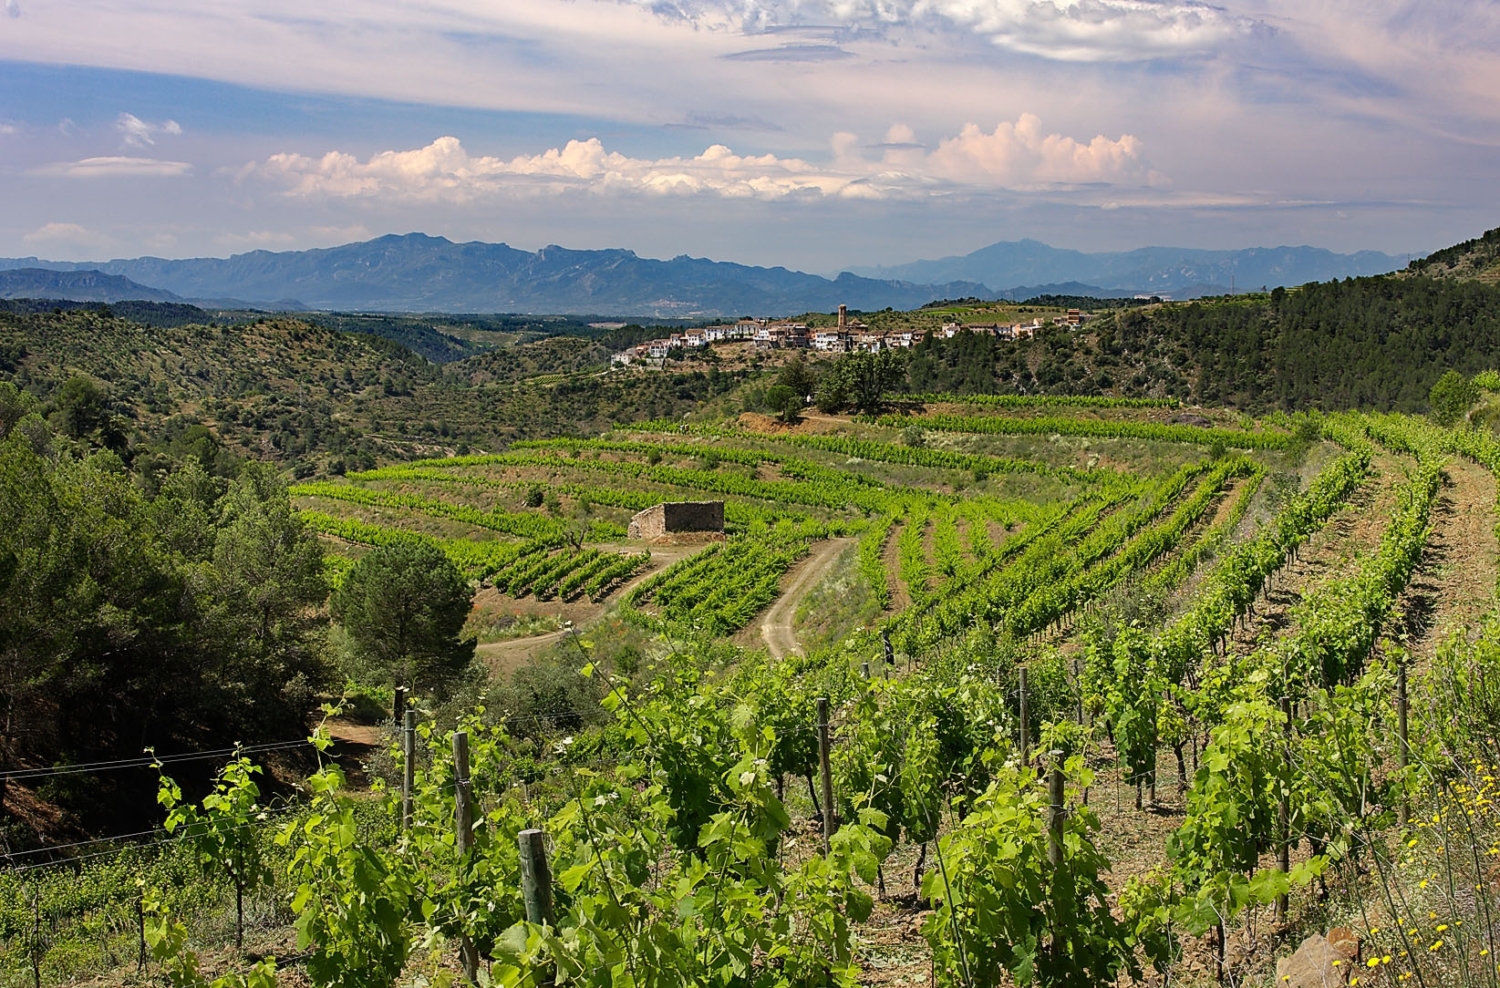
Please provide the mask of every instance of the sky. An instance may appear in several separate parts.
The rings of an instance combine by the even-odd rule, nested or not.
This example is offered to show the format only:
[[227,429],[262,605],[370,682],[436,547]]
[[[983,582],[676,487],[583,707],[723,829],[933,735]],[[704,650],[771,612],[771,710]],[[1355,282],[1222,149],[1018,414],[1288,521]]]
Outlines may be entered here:
[[1166,0],[326,0],[0,0],[0,255],[76,260],[304,249],[411,231],[525,247],[627,248],[652,258],[686,254],[819,272],[961,254],[997,241],[1027,238],[1092,252],[1155,245],[1213,248],[1310,244],[1338,251],[1428,252],[1500,225],[1500,5],[1469,0],[1232,0],[1222,5]]

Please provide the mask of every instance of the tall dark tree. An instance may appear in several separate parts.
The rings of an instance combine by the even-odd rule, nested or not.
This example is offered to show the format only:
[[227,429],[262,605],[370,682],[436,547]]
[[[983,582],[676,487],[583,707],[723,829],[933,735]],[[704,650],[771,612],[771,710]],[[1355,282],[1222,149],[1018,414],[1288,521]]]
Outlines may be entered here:
[[74,439],[84,439],[90,436],[109,420],[104,394],[94,381],[86,377],[78,376],[67,381],[61,388],[56,401],[58,423],[63,432]]
[[[314,633],[319,608],[329,595],[321,546],[292,508],[284,483],[268,466],[250,462],[216,505],[219,513],[200,601],[205,635],[218,644],[212,661],[204,671],[215,694],[245,693],[241,708],[259,711],[262,722],[277,723],[281,733],[291,733],[312,703],[314,691],[322,685],[324,669]],[[179,518],[190,518],[211,489],[198,464],[190,459],[180,482],[168,486],[162,494],[182,503]],[[189,525],[185,529],[165,528],[162,534],[188,546],[198,544]],[[283,697],[284,703],[266,703],[266,697]]]
[[321,546],[293,511],[283,481],[269,467],[251,461],[221,500],[221,518],[212,555],[219,593],[240,614],[235,638],[252,641],[267,651],[280,650],[307,627],[311,609],[328,597]]
[[474,641],[458,638],[471,609],[474,592],[442,550],[428,542],[405,542],[376,549],[357,561],[332,599],[332,612],[368,660],[401,689],[438,689],[467,667],[474,657]]

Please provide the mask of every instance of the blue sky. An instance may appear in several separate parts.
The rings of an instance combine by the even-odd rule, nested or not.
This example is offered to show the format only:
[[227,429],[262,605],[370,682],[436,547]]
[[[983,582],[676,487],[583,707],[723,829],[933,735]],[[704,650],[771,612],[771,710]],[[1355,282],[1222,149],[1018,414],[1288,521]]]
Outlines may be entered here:
[[626,247],[654,257],[681,253],[820,271],[962,253],[998,240],[1030,237],[1086,251],[1163,244],[1213,248],[1306,243],[1341,250],[1429,251],[1500,223],[1500,5],[1457,0],[1341,2],[1238,0],[1224,5],[1148,0],[327,0],[316,5],[281,0],[0,0],[0,255],[60,258],[222,255],[254,248],[301,249],[407,230],[535,247]]

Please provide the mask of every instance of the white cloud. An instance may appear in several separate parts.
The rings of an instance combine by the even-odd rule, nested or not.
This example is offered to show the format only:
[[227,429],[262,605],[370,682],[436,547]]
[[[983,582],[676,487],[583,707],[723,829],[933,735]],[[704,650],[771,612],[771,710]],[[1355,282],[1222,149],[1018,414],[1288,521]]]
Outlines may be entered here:
[[179,177],[191,172],[192,164],[183,162],[124,156],[105,156],[88,158],[73,162],[62,162],[44,166],[34,170],[32,174],[74,178],[157,177]]
[[[898,28],[955,29],[977,35],[1003,47],[1057,61],[1139,61],[1211,51],[1252,30],[1256,21],[1195,0],[622,0],[671,20],[681,20],[706,28],[752,34],[814,25],[835,26],[883,36]],[[792,45],[784,50],[796,53],[815,50],[822,54],[842,54],[835,45]],[[734,57],[774,58],[782,48],[742,53]]]
[[2,122],[0,122],[0,136],[13,135],[19,133],[19,129],[16,126]]
[[722,145],[714,145],[695,158],[634,159],[605,149],[599,138],[571,141],[563,148],[509,159],[470,155],[456,138],[448,136],[418,150],[381,152],[364,161],[343,152],[329,152],[318,159],[298,154],[278,154],[257,165],[248,166],[244,172],[283,186],[290,197],[340,198],[365,196],[397,199],[463,201],[505,190],[554,192],[572,189],[645,192],[661,194],[711,192],[726,196],[776,198],[802,191],[835,194],[848,180],[815,170],[801,160],[773,156],[739,157]]
[[718,143],[694,157],[636,158],[607,150],[598,138],[570,141],[565,147],[508,159],[471,155],[454,136],[442,137],[422,149],[380,152],[365,160],[336,150],[317,158],[288,152],[245,166],[238,175],[279,185],[285,195],[298,198],[372,198],[393,200],[464,202],[501,193],[555,193],[576,190],[601,194],[694,195],[769,200],[798,196],[858,198],[900,198],[965,189],[990,190],[1123,182],[1137,186],[1157,179],[1141,159],[1141,142],[1127,133],[1114,141],[1101,135],[1085,143],[1057,133],[1044,133],[1038,117],[1024,113],[1016,123],[1002,123],[990,134],[971,124],[930,153],[923,151],[910,127],[898,123],[888,131],[880,160],[865,159],[854,134],[834,135],[832,160],[824,164],[775,155],[743,156]]
[[[875,115],[940,121],[949,128],[1014,105],[1060,113],[1088,113],[1090,78],[1076,80],[1084,92],[1071,102],[1056,84],[1076,61],[1126,62],[1210,53],[1244,32],[1253,19],[1193,0],[542,0],[426,0],[334,0],[312,5],[291,0],[229,0],[186,7],[172,0],[58,0],[27,11],[26,29],[0,38],[0,57],[154,71],[167,64],[184,74],[265,88],[538,113],[567,113],[658,125],[706,108],[769,121],[803,141],[835,120],[856,120],[873,133]],[[1053,65],[1019,64],[995,51],[991,42],[1052,61]],[[1111,79],[1107,101],[1115,107],[1136,103],[1137,93]]]
[[1148,178],[1140,156],[1141,142],[1128,133],[1113,141],[1100,135],[1085,143],[1063,135],[1043,133],[1040,120],[1033,114],[1022,114],[1016,123],[1002,122],[991,134],[970,123],[956,137],[945,139],[928,158],[935,173],[953,181],[980,184],[1020,185],[1109,183],[1131,178],[1142,181]]
[[17,0],[6,0],[5,5],[5,12],[11,19],[18,19],[21,15],[21,9]]
[[1080,0],[1071,3],[1036,0],[919,0],[918,6],[927,6],[950,23],[988,38],[992,43],[1039,57],[1065,61],[1135,61],[1203,53],[1217,49],[1252,30],[1255,22],[1206,3],[1141,0]]
[[181,126],[174,120],[168,120],[158,123],[145,121],[127,112],[121,112],[116,121],[116,130],[122,134],[124,146],[145,148],[155,144],[155,138],[159,135],[180,136],[183,132]]
[[104,247],[111,243],[110,238],[101,233],[90,230],[76,223],[60,222],[49,222],[41,227],[31,231],[23,236],[23,243],[44,248],[61,249],[81,248],[86,249]]

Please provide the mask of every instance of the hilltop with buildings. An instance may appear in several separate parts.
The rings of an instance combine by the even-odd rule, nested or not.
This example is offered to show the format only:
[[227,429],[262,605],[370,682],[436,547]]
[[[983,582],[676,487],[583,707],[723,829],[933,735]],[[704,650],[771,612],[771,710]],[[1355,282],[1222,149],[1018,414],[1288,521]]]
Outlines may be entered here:
[[[644,362],[663,361],[675,353],[699,352],[717,344],[752,343],[756,350],[809,350],[822,353],[878,352],[911,349],[929,332],[936,338],[952,339],[961,334],[985,335],[1008,341],[1034,338],[1036,332],[1049,324],[1076,331],[1094,316],[1075,307],[1055,316],[1034,316],[1029,320],[969,322],[955,316],[937,328],[874,328],[850,313],[847,305],[839,305],[835,325],[819,327],[806,320],[745,319],[686,330],[636,344],[612,355],[612,366],[625,367]],[[977,317],[987,313],[977,312],[970,315]]]

